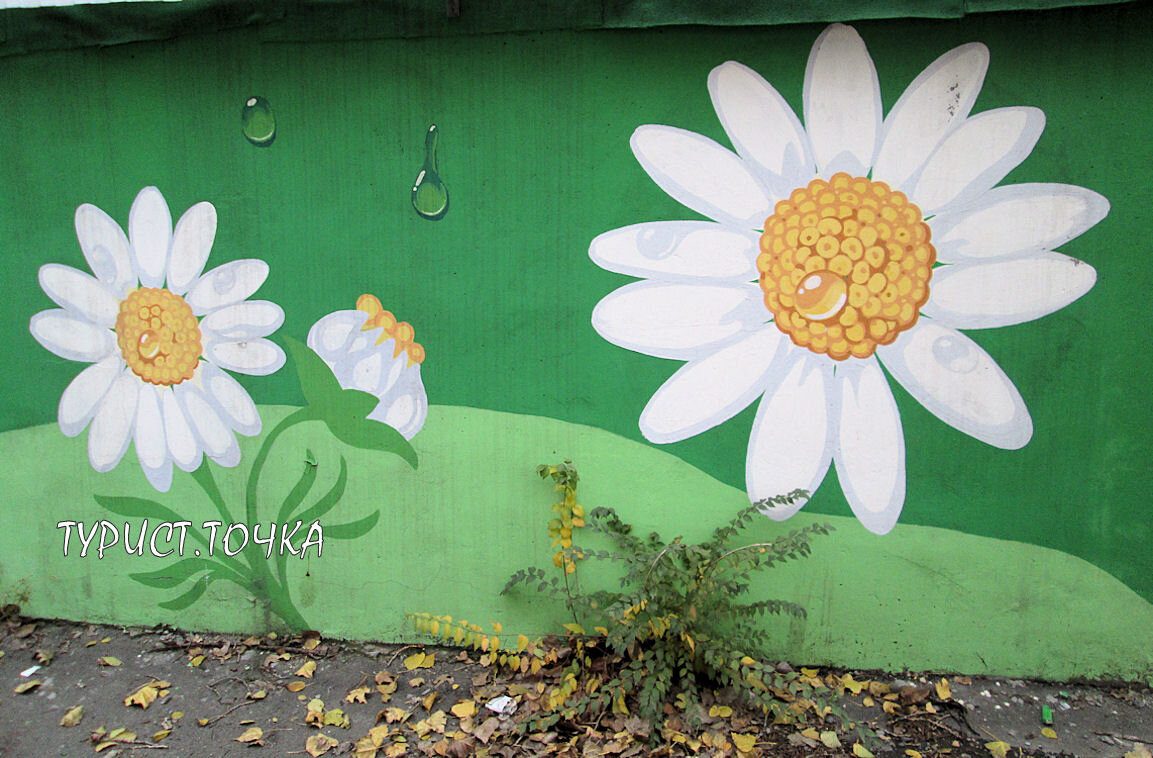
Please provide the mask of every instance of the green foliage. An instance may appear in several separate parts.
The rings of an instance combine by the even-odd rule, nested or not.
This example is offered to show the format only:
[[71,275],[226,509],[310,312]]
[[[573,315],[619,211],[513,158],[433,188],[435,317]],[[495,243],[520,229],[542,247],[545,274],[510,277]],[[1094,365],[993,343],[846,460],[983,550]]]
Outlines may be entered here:
[[[665,704],[674,700],[683,711],[699,701],[702,686],[729,686],[779,721],[797,721],[806,710],[825,712],[812,702],[813,683],[791,673],[783,674],[757,660],[770,638],[760,622],[766,614],[806,617],[803,606],[780,599],[745,601],[753,573],[810,555],[812,538],[830,533],[831,525],[814,523],[772,541],[733,546],[733,542],[766,506],[792,504],[809,494],[798,489],[788,494],[754,502],[699,544],[688,544],[678,537],[666,543],[657,532],[639,538],[612,508],[598,507],[587,515],[588,528],[609,538],[614,548],[596,551],[568,545],[556,565],[567,567],[559,578],[533,566],[514,573],[502,593],[521,586],[564,600],[574,615],[574,623],[566,624],[572,655],[557,687],[547,694],[545,709],[554,711],[534,727],[593,712],[628,713],[627,701],[635,701],[642,717],[658,722]],[[581,591],[572,574],[579,559],[586,558],[622,562],[624,569],[619,590]],[[568,461],[562,466],[539,466],[541,477],[553,477],[575,504],[576,472]]]

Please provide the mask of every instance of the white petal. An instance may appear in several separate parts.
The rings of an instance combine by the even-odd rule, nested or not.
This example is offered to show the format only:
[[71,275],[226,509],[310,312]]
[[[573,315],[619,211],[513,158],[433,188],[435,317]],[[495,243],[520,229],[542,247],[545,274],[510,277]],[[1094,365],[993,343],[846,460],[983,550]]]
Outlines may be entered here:
[[241,456],[239,445],[234,436],[230,445],[220,456],[213,456],[212,459],[217,465],[224,467],[235,467],[240,462]]
[[172,477],[172,460],[168,452],[162,413],[161,398],[162,394],[171,392],[170,388],[158,388],[146,383],[141,383],[140,387],[135,426],[134,443],[139,461],[150,483],[159,491],[165,492],[170,488]]
[[1109,212],[1109,201],[1096,192],[1078,186],[1057,184],[1019,184],[994,188],[974,204],[957,213],[942,213],[932,220],[933,242],[938,254],[937,260],[944,263],[1017,256],[1053,249],[1078,236],[1103,219]]
[[988,49],[981,43],[971,43],[956,48],[939,57],[910,84],[887,116],[883,126],[878,154],[873,166],[873,178],[887,183],[894,189],[907,190],[905,185],[916,178],[921,167],[947,134],[968,116],[980,91],[988,67],[989,57]]
[[202,451],[187,418],[177,399],[175,391],[168,391],[161,394],[162,410],[168,449],[177,466],[187,472],[195,471],[201,465]]
[[239,342],[224,342],[208,343],[205,351],[206,357],[213,363],[229,371],[260,376],[273,374],[285,364],[285,354],[279,346],[266,339],[253,339]]
[[57,356],[73,361],[96,362],[116,351],[115,335],[111,330],[97,326],[79,318],[62,309],[53,309],[37,313],[30,320],[30,333],[44,347]]
[[837,474],[843,491],[855,515],[866,528],[877,534],[885,534],[893,528],[901,511],[905,496],[905,450],[903,433],[898,409],[880,365],[876,360],[847,362],[837,367],[836,374],[841,394],[840,421],[838,427],[838,449],[834,456]]
[[645,125],[635,129],[630,141],[634,154],[646,172],[670,196],[687,207],[717,221],[743,229],[760,229],[772,211],[772,202],[768,193],[738,156],[712,140],[692,132],[667,126]]
[[910,197],[920,208],[925,216],[932,215],[950,205],[960,205],[971,202],[998,183],[1030,154],[1044,128],[1045,118],[1041,110],[1029,107],[1013,107],[986,111],[968,119],[947,137],[929,159],[916,183],[910,191]]
[[777,90],[755,71],[735,61],[729,61],[713,69],[709,76],[708,86],[713,105],[728,136],[740,156],[769,173],[773,184],[770,188],[776,196],[786,196],[792,189],[807,184],[815,175],[814,162],[805,133],[797,116]]
[[265,281],[269,273],[268,264],[258,259],[243,259],[224,264],[207,272],[194,283],[185,298],[197,316],[202,316],[218,308],[243,301],[256,292]]
[[232,429],[246,436],[254,436],[260,432],[262,425],[256,406],[246,390],[231,376],[210,364],[205,364],[201,366],[204,393],[220,416]]
[[306,340],[307,346],[330,364],[343,357],[347,345],[353,337],[359,334],[362,326],[369,316],[366,312],[358,310],[344,310],[328,314],[317,321],[311,328]]
[[137,407],[138,394],[142,382],[126,367],[116,379],[102,401],[92,421],[88,436],[88,448],[90,463],[97,472],[105,472],[115,468],[127,450],[132,434]]
[[119,301],[104,284],[94,277],[71,267],[58,264],[46,264],[39,269],[39,281],[44,292],[55,302],[70,312],[100,327],[113,328],[119,309]]
[[657,357],[690,360],[708,355],[719,344],[745,331],[758,328],[768,320],[760,289],[755,285],[695,285],[642,281],[619,288],[600,301],[592,313],[592,325],[603,338],[621,347]]
[[933,270],[930,300],[921,310],[924,315],[954,327],[964,329],[994,328],[1031,321],[1063,308],[1087,293],[1096,283],[1096,271],[1091,265],[1059,253],[1048,253],[1030,257],[985,263],[965,264],[938,267]]
[[225,456],[236,443],[234,435],[212,407],[197,384],[195,379],[175,386],[175,393],[186,419],[190,421],[200,446],[207,455],[215,459]]
[[[832,391],[833,362],[798,348],[789,351],[789,359],[774,363],[772,379],[759,406],[750,439],[746,464],[746,484],[751,501],[788,493],[797,488],[815,491],[827,472],[836,440],[832,427],[837,416],[836,393]],[[773,520],[784,520],[799,510],[804,500],[790,505],[763,510]]]
[[125,366],[123,361],[118,354],[113,354],[86,368],[75,377],[62,394],[58,409],[58,420],[62,433],[70,438],[78,435],[89,423],[97,411],[102,400]]
[[201,274],[209,256],[214,240],[217,227],[217,211],[211,203],[201,202],[188,209],[179,220],[173,233],[171,257],[169,261],[166,283],[167,288],[175,294],[183,295]]
[[690,362],[679,370],[657,390],[640,417],[640,429],[648,440],[658,443],[671,443],[691,437],[724,422],[751,404],[764,390],[770,367],[787,339],[774,325],[770,324],[758,331],[698,361]]
[[150,484],[159,492],[166,492],[170,489],[173,477],[173,462],[170,457],[166,457],[162,463],[156,468],[152,468],[142,465],[142,469]]
[[368,419],[385,423],[394,428],[407,439],[411,439],[423,426],[427,417],[428,409],[427,395],[420,376],[420,366],[418,364],[408,368],[392,388],[384,394],[378,406],[368,415]]
[[243,301],[242,302],[213,311],[200,322],[200,327],[210,341],[240,341],[266,336],[276,331],[283,323],[284,313],[280,306],[268,301]]
[[163,285],[167,266],[172,234],[172,220],[168,206],[157,187],[145,187],[137,196],[132,206],[129,217],[129,238],[133,254],[133,261],[142,286],[159,287]]
[[671,221],[642,223],[613,230],[600,235],[592,241],[589,252],[591,259],[599,266],[607,270],[632,276],[670,281],[722,280],[747,282],[759,278],[755,262],[759,252],[758,237],[753,233],[743,233],[709,222]]
[[75,222],[77,237],[88,265],[99,280],[105,284],[115,297],[123,297],[129,289],[138,283],[133,268],[128,239],[119,225],[100,209],[92,204],[83,204],[76,209]]
[[891,345],[878,348],[877,354],[885,367],[917,401],[945,423],[983,442],[1004,449],[1017,449],[1027,444],[1032,435],[1032,423],[1022,398],[1013,384],[990,356],[968,337],[957,331],[922,320]]
[[863,41],[854,28],[840,24],[833,24],[824,31],[813,45],[806,69],[803,94],[805,128],[811,141],[818,173],[827,178],[840,170],[855,176],[865,176],[872,162],[882,121],[882,107],[879,84],[875,67]]

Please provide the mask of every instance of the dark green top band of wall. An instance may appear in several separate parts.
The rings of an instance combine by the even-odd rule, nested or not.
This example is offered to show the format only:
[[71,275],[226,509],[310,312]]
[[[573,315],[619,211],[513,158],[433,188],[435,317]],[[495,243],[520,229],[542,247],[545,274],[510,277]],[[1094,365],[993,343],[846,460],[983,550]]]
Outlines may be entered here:
[[738,0],[378,0],[299,0],[295,2],[271,3],[248,0],[182,0],[178,2],[139,2],[0,10],[0,56],[74,47],[112,45],[252,26],[259,27],[261,38],[270,41],[309,41],[394,38],[565,29],[636,28],[683,25],[741,26],[894,18],[957,18],[971,13],[1013,10],[1037,10],[1070,6],[1112,4],[1117,0],[776,0],[759,4]]

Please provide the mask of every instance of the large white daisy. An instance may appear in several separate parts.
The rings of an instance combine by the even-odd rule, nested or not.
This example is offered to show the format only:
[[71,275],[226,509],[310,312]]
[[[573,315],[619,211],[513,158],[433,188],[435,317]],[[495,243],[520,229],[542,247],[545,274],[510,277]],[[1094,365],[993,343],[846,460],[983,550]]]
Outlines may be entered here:
[[30,331],[39,343],[60,358],[91,363],[65,389],[58,408],[58,422],[64,435],[76,436],[89,425],[88,452],[93,469],[103,472],[115,468],[133,440],[143,472],[158,491],[169,490],[173,463],[184,471],[195,471],[205,455],[223,466],[236,466],[241,456],[235,433],[253,436],[261,430],[261,419],[248,393],[227,371],[263,376],[277,371],[286,361],[282,349],[266,338],[282,324],[284,315],[278,304],[247,299],[259,289],[270,271],[266,263],[255,259],[237,260],[204,272],[217,229],[217,210],[207,201],[192,206],[173,227],[169,207],[157,187],[145,187],[137,196],[129,213],[128,234],[102,210],[88,203],[75,212],[76,235],[93,275],[67,266],[49,263],[39,270],[40,287],[61,308],[42,311],[31,318]]
[[[1030,154],[1044,127],[1044,113],[1032,107],[1000,108],[969,116],[987,70],[988,50],[979,43],[964,45],[942,55],[912,82],[884,119],[876,70],[862,40],[853,28],[834,23],[817,38],[808,60],[803,89],[804,126],[768,81],[740,63],[726,62],[709,73],[708,90],[734,152],[701,135],[668,126],[644,125],[635,130],[630,145],[643,168],[667,194],[710,220],[641,223],[601,234],[589,246],[592,260],[607,270],[642,278],[609,294],[593,309],[592,324],[605,339],[630,351],[688,362],[657,390],[640,417],[641,432],[651,441],[670,444],[725,422],[760,397],[746,460],[747,491],[752,501],[801,488],[815,491],[833,462],[852,510],[867,529],[886,534],[896,522],[905,498],[905,451],[900,416],[881,364],[910,394],[943,422],[990,445],[1013,450],[1029,442],[1033,425],[1018,390],[990,356],[958,329],[995,328],[1029,321],[1060,309],[1092,289],[1097,272],[1085,263],[1052,251],[1100,221],[1110,208],[1105,197],[1081,187],[1056,184],[995,185]],[[800,504],[765,511],[775,520],[790,517]]]
[[393,426],[406,439],[411,439],[424,425],[428,411],[428,402],[420,371],[425,355],[424,347],[415,341],[415,331],[411,324],[397,320],[391,311],[384,309],[379,299],[372,294],[363,294],[357,301],[355,310],[343,310],[328,314],[317,321],[308,333],[307,344],[331,369],[341,387],[368,392],[378,398],[378,403],[366,418]]

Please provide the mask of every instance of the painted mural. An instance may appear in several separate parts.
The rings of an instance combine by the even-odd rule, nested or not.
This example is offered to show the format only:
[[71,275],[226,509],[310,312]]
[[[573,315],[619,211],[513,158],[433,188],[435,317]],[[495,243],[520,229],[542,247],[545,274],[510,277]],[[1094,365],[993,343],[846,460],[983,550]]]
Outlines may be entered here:
[[280,421],[265,437],[249,472],[243,505],[231,509],[214,478],[213,466],[236,467],[242,458],[235,434],[254,436],[262,431],[261,417],[249,394],[227,372],[262,376],[278,372],[286,362],[285,350],[267,338],[283,324],[284,311],[275,303],[250,299],[267,279],[270,266],[258,259],[238,260],[204,271],[216,233],[217,213],[209,202],[199,202],[183,214],[173,228],[169,207],[157,187],[146,187],[137,195],[129,214],[127,235],[111,217],[90,203],[79,206],[75,218],[77,238],[94,276],[68,266],[47,263],[39,271],[40,287],[60,308],[38,312],[30,321],[30,332],[45,349],[66,360],[90,363],[65,389],[57,409],[60,431],[71,438],[87,430],[88,459],[95,472],[111,471],[120,463],[131,443],[148,482],[160,493],[170,490],[174,467],[189,473],[218,511],[219,519],[196,524],[171,508],[146,498],[96,495],[96,501],[114,516],[144,519],[135,529],[132,523],[92,522],[63,521],[65,558],[71,543],[83,558],[91,551],[99,558],[122,539],[127,554],[144,555],[145,538],[152,556],[178,558],[171,567],[130,576],[139,583],[162,590],[191,585],[158,606],[168,610],[183,610],[201,598],[212,581],[226,580],[251,593],[292,629],[311,628],[292,600],[286,560],[313,551],[322,558],[324,539],[354,539],[369,533],[379,520],[380,510],[356,521],[322,527],[320,523],[340,502],[347,477],[347,461],[340,457],[340,476],[333,486],[313,498],[317,462],[307,450],[301,475],[277,509],[261,495],[259,485],[265,463],[279,437],[294,425],[320,419],[334,436],[348,445],[398,454],[416,466],[416,455],[406,441],[418,432],[427,417],[427,399],[419,373],[425,354],[410,323],[400,322],[372,295],[361,295],[354,310],[337,311],[320,319],[309,332],[307,349],[289,338],[307,405]]
[[[989,51],[979,42],[955,48],[928,65],[883,117],[877,71],[858,32],[837,23],[824,31],[812,46],[804,76],[804,126],[774,87],[752,69],[731,60],[710,71],[707,90],[735,153],[710,139],[672,126],[640,126],[631,137],[632,152],[655,183],[683,206],[713,220],[646,222],[607,232],[593,241],[589,256],[604,269],[643,278],[608,295],[593,310],[593,325],[606,340],[646,355],[688,361],[652,397],[640,417],[641,432],[654,443],[678,442],[721,424],[760,398],[746,457],[746,489],[753,502],[798,488],[816,491],[832,462],[852,511],[866,528],[881,535],[893,529],[906,498],[905,441],[900,415],[881,366],[935,417],[982,442],[1010,450],[1027,445],[1034,428],[1023,399],[994,359],[960,330],[1006,327],[1045,316],[1088,293],[1097,279],[1094,267],[1053,250],[1103,220],[1110,206],[1104,196],[1077,186],[1037,183],[996,186],[1032,152],[1045,124],[1044,113],[1032,107],[1006,107],[970,115],[988,69]],[[801,507],[803,502],[764,509],[772,519],[786,519]]]
[[[807,618],[769,619],[777,656],[804,663],[1052,677],[1152,677],[1153,525],[1147,506],[1153,408],[1140,401],[1153,366],[1142,329],[1153,279],[1142,253],[1153,193],[1138,171],[1153,160],[1153,143],[1132,126],[1153,119],[1146,60],[1153,10],[1135,3],[1040,12],[749,26],[691,25],[680,16],[651,28],[477,28],[392,19],[405,31],[369,33],[337,12],[321,40],[287,19],[261,18],[234,29],[49,44],[39,28],[68,16],[14,15],[1,44],[0,237],[6,256],[0,442],[6,502],[0,509],[0,605],[17,598],[30,615],[229,631],[311,628],[342,638],[411,639],[406,612],[443,610],[531,635],[555,632],[565,609],[500,593],[513,570],[552,563],[550,493],[535,468],[570,458],[580,473],[582,507],[611,506],[639,530],[698,542],[750,503],[801,488],[813,495],[756,519],[747,536],[761,543],[819,521],[836,526],[802,565],[782,567],[751,590],[807,607]],[[167,5],[124,13],[156,14],[156,30],[183,17]]]

